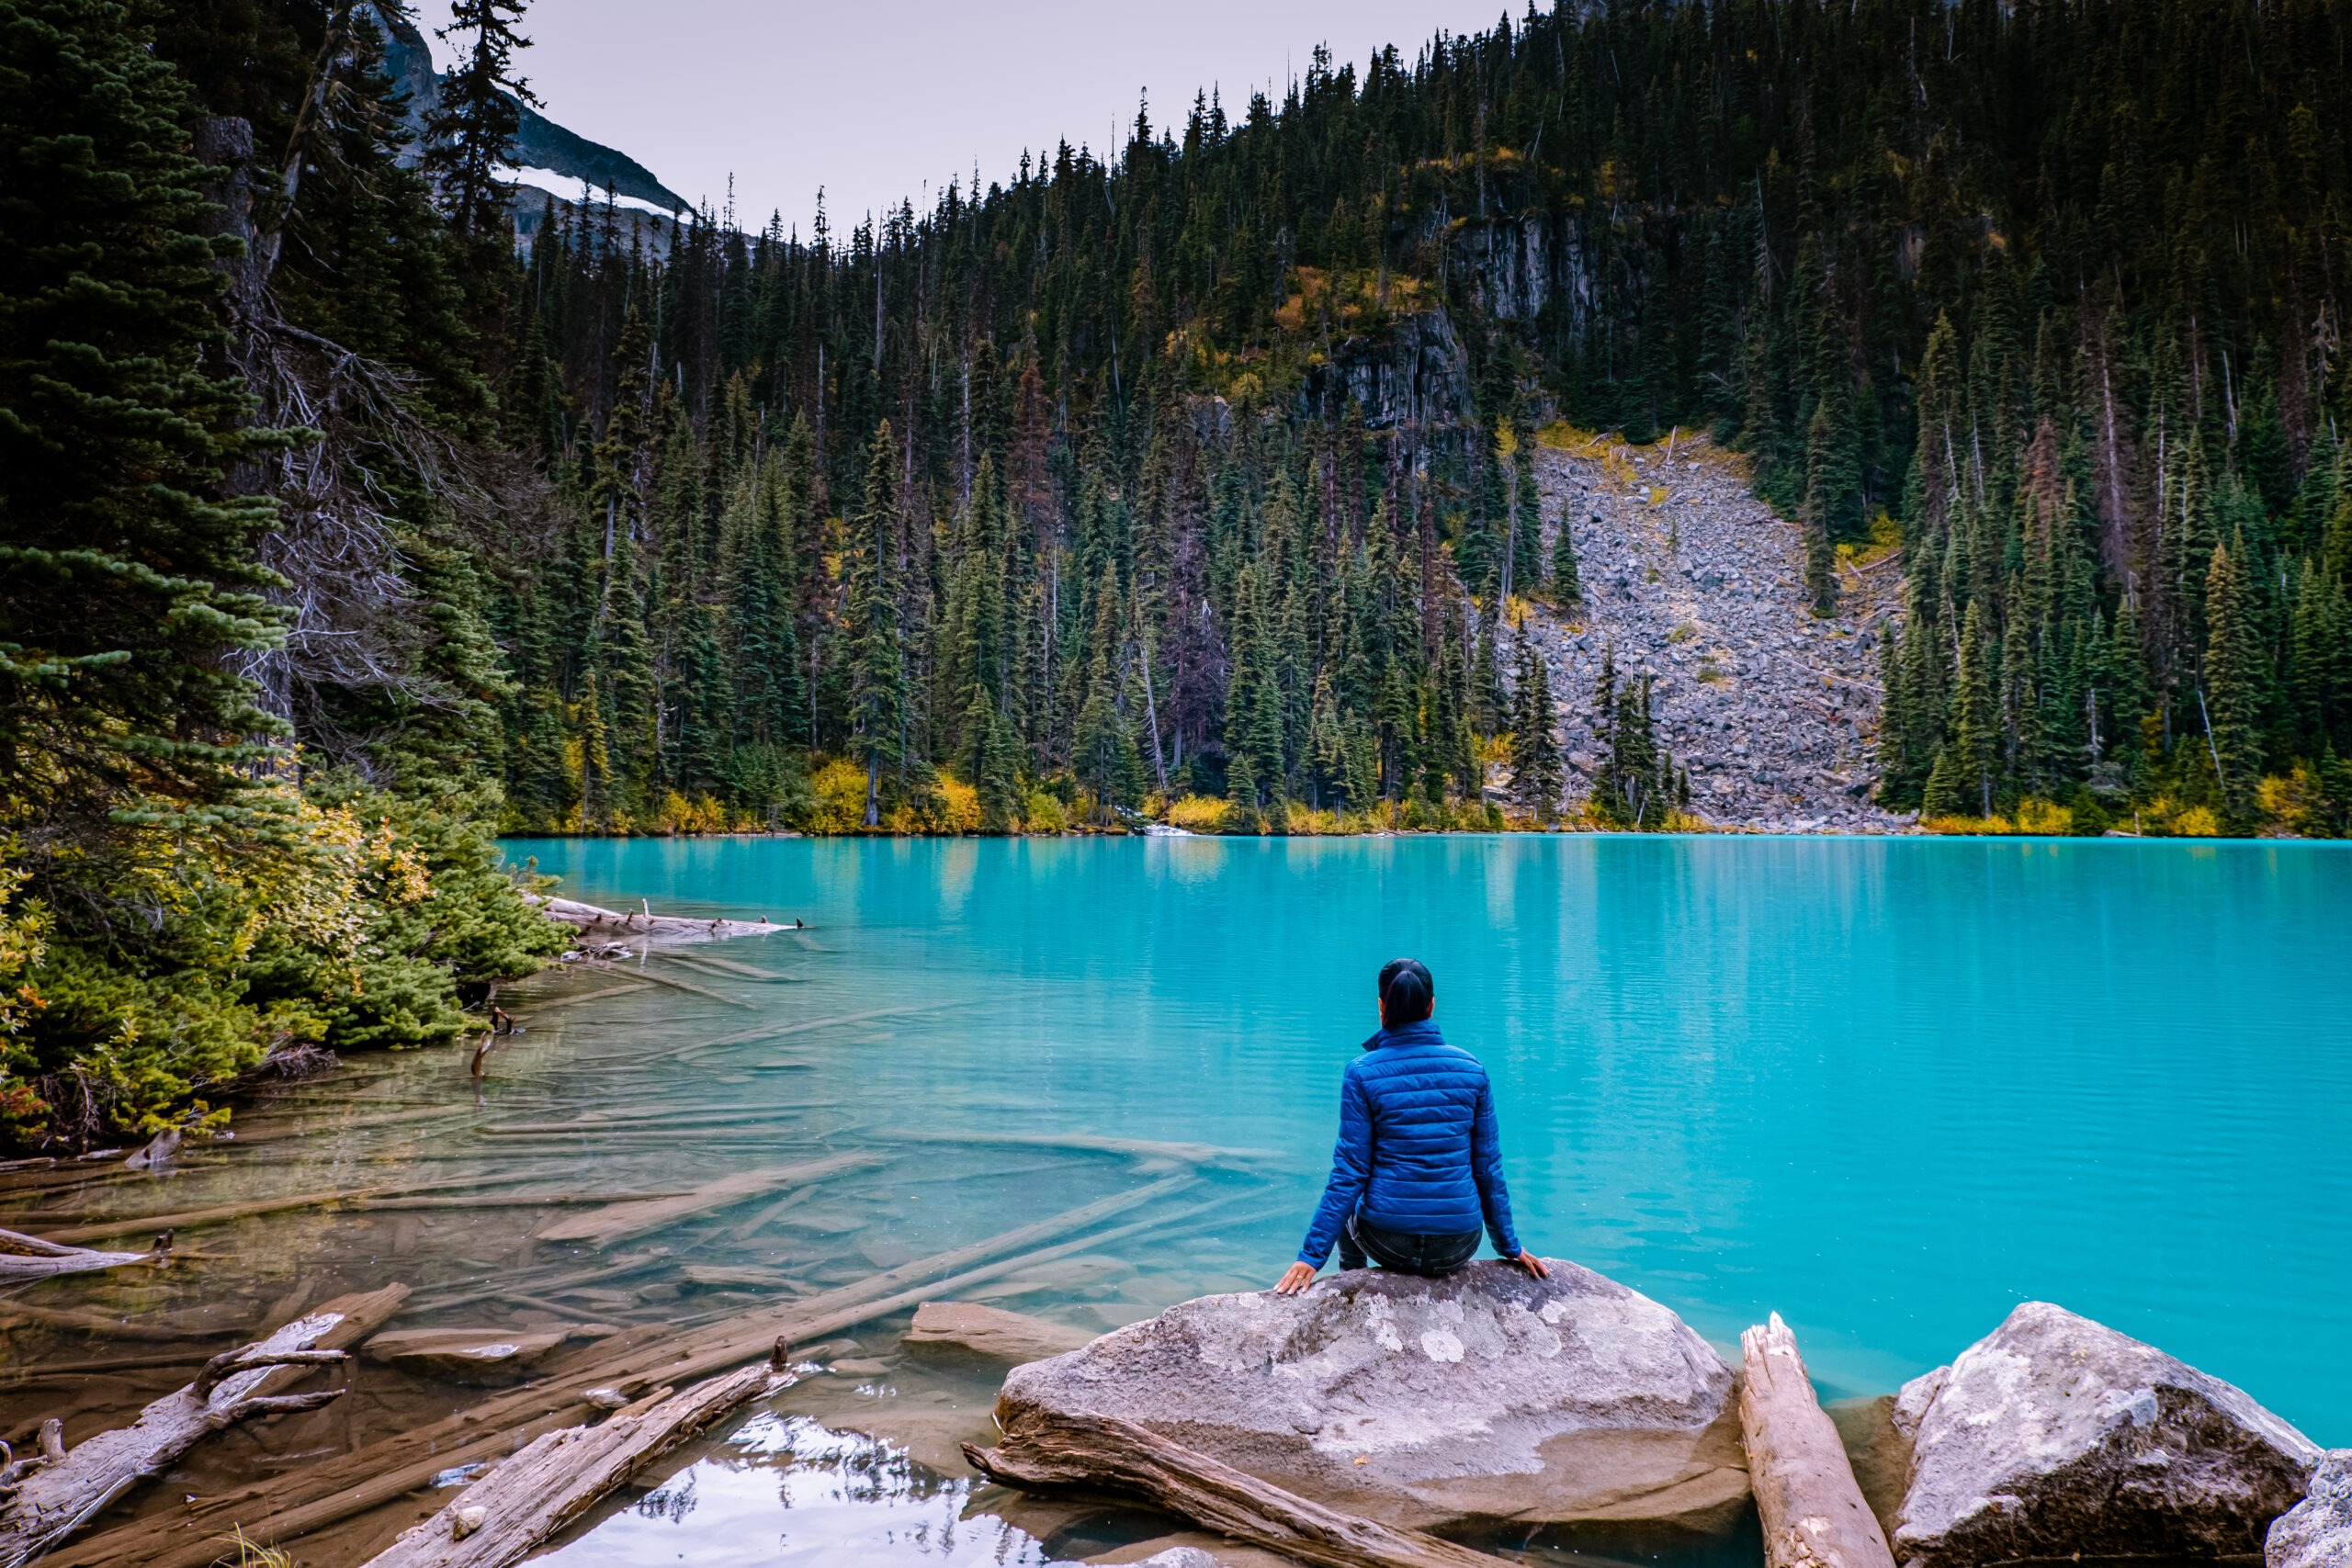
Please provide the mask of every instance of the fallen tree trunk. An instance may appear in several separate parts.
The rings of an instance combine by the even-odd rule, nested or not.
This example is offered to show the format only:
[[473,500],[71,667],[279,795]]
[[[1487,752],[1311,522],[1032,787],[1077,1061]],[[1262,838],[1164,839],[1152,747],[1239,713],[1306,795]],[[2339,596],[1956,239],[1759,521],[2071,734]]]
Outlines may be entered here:
[[880,1163],[880,1156],[851,1154],[789,1166],[764,1168],[724,1177],[675,1197],[616,1204],[594,1213],[564,1218],[538,1232],[538,1239],[548,1241],[585,1241],[601,1247],[661,1228],[688,1216],[724,1208],[782,1187],[802,1184],[846,1170]]
[[1776,1312],[1766,1325],[1749,1327],[1742,1336],[1743,1367],[1740,1408],[1749,1473],[1762,1522],[1768,1568],[1894,1568],[1894,1560],[1879,1522],[1861,1496],[1847,1453],[1833,1423],[1820,1407],[1792,1335]]
[[963,1452],[975,1469],[1001,1484],[1030,1490],[1072,1487],[1133,1494],[1216,1532],[1325,1568],[1492,1568],[1497,1559],[1423,1532],[1392,1527],[1321,1505],[1246,1473],[1131,1422],[1114,1417],[1063,1415],[1023,1419],[993,1450],[965,1443]]
[[423,1523],[403,1533],[391,1547],[371,1559],[366,1568],[506,1568],[561,1530],[651,1461],[695,1435],[745,1403],[791,1381],[763,1366],[740,1369],[651,1404],[642,1400],[594,1426],[575,1426],[540,1435]]
[[154,1261],[153,1254],[91,1250],[11,1231],[0,1230],[0,1284],[12,1284],[60,1274],[107,1269],[135,1263]]
[[509,1185],[522,1179],[504,1175],[480,1175],[423,1184],[312,1191],[188,1211],[120,1217],[51,1232],[51,1242],[72,1243],[151,1229],[180,1229],[298,1209],[333,1205],[362,1199],[384,1198]]
[[625,995],[651,988],[650,986],[632,980],[628,983],[584,992],[578,992],[545,999],[530,998],[514,998],[517,1006],[525,1009],[526,1018],[548,1010]]
[[633,938],[641,942],[707,942],[745,936],[763,935],[797,928],[779,926],[766,920],[750,921],[650,914],[650,909],[623,913],[569,899],[526,895],[526,900],[537,904],[548,918],[578,929],[585,935],[602,938]]
[[15,1490],[0,1506],[0,1568],[17,1568],[67,1538],[132,1483],[160,1473],[205,1437],[255,1416],[312,1409],[341,1395],[340,1388],[288,1396],[267,1393],[264,1388],[282,1372],[345,1359],[346,1350],[322,1348],[320,1342],[342,1324],[345,1314],[321,1312],[299,1319],[260,1341],[212,1359],[191,1384],[148,1405],[130,1427],[103,1431],[68,1450],[61,1448],[28,1474],[20,1472]]
[[668,961],[684,964],[695,968],[769,982],[786,983],[805,983],[800,977],[714,955],[688,951],[665,950],[659,955]]
[[[595,1406],[584,1397],[592,1389],[615,1388],[633,1393],[769,1357],[776,1344],[806,1344],[850,1325],[914,1304],[928,1293],[950,1294],[989,1278],[1190,1216],[1148,1220],[1085,1236],[1072,1233],[1192,1185],[1190,1176],[1172,1176],[817,1296],[741,1314],[683,1337],[658,1325],[633,1330],[549,1365],[547,1377],[444,1418],[296,1472],[189,1503],[185,1510],[135,1520],[78,1544],[56,1560],[54,1568],[206,1568],[220,1552],[220,1540],[239,1527],[257,1545],[286,1541],[393,1502],[447,1468],[513,1452],[517,1443],[585,1418]],[[1070,1239],[942,1280],[946,1271],[1013,1251],[1049,1235]]]
[[715,990],[640,966],[624,970],[600,964],[601,971],[692,994],[745,1010],[757,1010],[753,1004],[718,992]]

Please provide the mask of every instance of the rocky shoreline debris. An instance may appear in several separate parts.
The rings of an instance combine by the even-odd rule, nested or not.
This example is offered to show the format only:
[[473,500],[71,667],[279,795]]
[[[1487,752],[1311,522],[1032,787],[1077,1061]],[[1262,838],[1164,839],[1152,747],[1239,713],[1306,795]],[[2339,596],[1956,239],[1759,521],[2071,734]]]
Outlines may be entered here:
[[[1744,1335],[1741,1378],[1665,1306],[1568,1262],[1542,1283],[1493,1261],[1438,1281],[1369,1270],[1339,1275],[1295,1300],[1259,1293],[1203,1297],[1008,1375],[996,1411],[1004,1443],[967,1452],[983,1473],[1015,1486],[1128,1491],[1236,1539],[1304,1561],[1379,1567],[1452,1561],[1435,1549],[1491,1535],[1522,1545],[1598,1527],[1667,1528],[1684,1539],[1725,1536],[1755,1496],[1770,1568],[1983,1568],[2018,1561],[2250,1559],[2269,1540],[2269,1568],[2345,1568],[2352,1543],[2352,1450],[2328,1455],[2240,1391],[2124,1335],[2047,1303],[2029,1303],[1951,1364],[1908,1383],[1894,1403],[1894,1432],[1910,1449],[1893,1487],[1866,1497],[1849,1443],[1817,1403],[1792,1334],[1777,1316]],[[1327,1536],[1305,1551],[1295,1533],[1309,1517]]]
[[[56,1545],[90,1518],[87,1499],[153,1471],[230,1422],[318,1405],[335,1390],[278,1399],[277,1391],[350,1351],[458,1383],[528,1380],[447,1416],[236,1492],[138,1517],[57,1553],[61,1564],[197,1568],[232,1520],[283,1541],[462,1483],[374,1561],[384,1568],[500,1568],[523,1558],[681,1440],[816,1371],[883,1379],[893,1366],[840,1333],[912,1308],[900,1349],[1001,1382],[998,1446],[961,1450],[981,1474],[1025,1492],[1126,1493],[1177,1517],[1164,1535],[1115,1559],[1260,1568],[1282,1559],[1348,1568],[1473,1568],[1478,1540],[1610,1551],[1611,1543],[1728,1541],[1756,1505],[1769,1568],[1981,1568],[2024,1560],[2245,1560],[2268,1548],[2267,1568],[2345,1568],[2352,1554],[2352,1450],[2322,1450],[2242,1392],[2139,1341],[2049,1303],[2025,1303],[1991,1334],[1885,1402],[1884,1449],[1819,1405],[1792,1331],[1776,1316],[1744,1335],[1738,1371],[1668,1307],[1594,1271],[1558,1259],[1542,1281],[1496,1260],[1435,1280],[1371,1269],[1339,1273],[1295,1299],[1255,1291],[1196,1298],[1102,1336],[961,1298],[1057,1259],[1168,1226],[1222,1201],[1106,1223],[1198,1187],[1183,1170],[1046,1220],[816,1293],[781,1297],[707,1324],[376,1330],[404,1303],[405,1286],[326,1303],[275,1336],[221,1357],[195,1384],[68,1450],[52,1429],[38,1454],[0,1456],[0,1553]],[[705,1189],[628,1198],[566,1225],[592,1245],[677,1210],[749,1194]],[[759,1190],[846,1174],[859,1161],[838,1156],[827,1167],[760,1172]],[[712,1284],[760,1286],[752,1271],[712,1265]]]
[[1526,624],[1546,660],[1572,770],[1571,797],[1589,784],[1596,763],[1594,694],[1604,654],[1613,650],[1621,680],[1653,676],[1658,739],[1690,773],[1692,812],[1719,828],[1788,833],[1888,833],[1911,831],[1917,819],[1877,807],[1878,648],[1902,588],[1894,562],[1839,570],[1839,613],[1817,618],[1807,604],[1802,536],[1752,492],[1741,464],[1703,437],[1682,434],[1642,449],[1605,438],[1576,449],[1540,448],[1536,468],[1550,534],[1565,519],[1578,554],[1584,604],[1566,612],[1535,604]]

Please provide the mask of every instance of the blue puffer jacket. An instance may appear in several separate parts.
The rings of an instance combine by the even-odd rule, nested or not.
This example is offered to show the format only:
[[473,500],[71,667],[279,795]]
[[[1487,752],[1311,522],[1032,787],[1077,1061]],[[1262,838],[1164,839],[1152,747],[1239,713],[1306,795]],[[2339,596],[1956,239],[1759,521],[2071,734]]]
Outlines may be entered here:
[[1435,1024],[1425,1021],[1374,1034],[1344,1071],[1340,1129],[1330,1179],[1298,1258],[1318,1269],[1326,1261],[1351,1213],[1375,1226],[1406,1233],[1458,1235],[1484,1227],[1503,1257],[1520,1254],[1500,1162],[1498,1125],[1487,1075],[1474,1055],[1445,1042]]

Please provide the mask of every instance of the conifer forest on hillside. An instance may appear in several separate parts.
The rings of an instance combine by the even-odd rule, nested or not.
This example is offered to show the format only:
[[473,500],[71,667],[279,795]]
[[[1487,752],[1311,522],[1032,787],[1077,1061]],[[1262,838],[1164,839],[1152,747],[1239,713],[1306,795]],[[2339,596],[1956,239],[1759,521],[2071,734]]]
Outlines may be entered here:
[[1710,828],[1645,649],[1611,647],[1597,689],[1560,689],[1542,649],[1608,591],[1558,474],[1685,440],[1729,456],[1793,543],[1806,610],[1833,617],[1868,572],[1896,585],[1870,616],[1870,798],[1931,830],[2342,835],[2352,829],[2352,520],[2341,299],[2352,274],[2352,8],[2335,0],[1638,0],[1562,7],[1338,69],[1323,52],[1279,99],[1139,108],[1123,147],[1057,147],[934,203],[790,228],[712,209],[651,220],[605,197],[562,202],[504,183],[526,99],[523,0],[458,0],[435,102],[408,103],[383,64],[399,0],[0,0],[0,1133],[19,1143],[128,1134],[323,1049],[454,1039],[488,989],[559,947],[499,863],[496,832],[939,832]]

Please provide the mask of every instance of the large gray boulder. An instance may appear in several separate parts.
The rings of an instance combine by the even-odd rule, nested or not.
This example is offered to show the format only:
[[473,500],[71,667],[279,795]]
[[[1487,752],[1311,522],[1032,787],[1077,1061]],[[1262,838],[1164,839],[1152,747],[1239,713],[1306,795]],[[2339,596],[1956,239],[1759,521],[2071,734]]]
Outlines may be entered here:
[[1909,1478],[1891,1544],[1905,1568],[1961,1568],[2024,1559],[2147,1555],[2193,1557],[2258,1553],[2270,1522],[2301,1497],[2319,1450],[2306,1438],[2238,1390],[2137,1340],[2047,1303],[2027,1303],[1953,1363],[1905,1384],[1897,1398],[1894,1422],[1913,1445]]
[[2271,1527],[2267,1539],[2265,1568],[2346,1568],[2352,1563],[2352,1449],[2329,1450],[2313,1472],[2305,1499],[2279,1517]]
[[1009,1429],[1029,1411],[1125,1417],[1299,1494],[1391,1523],[1419,1528],[1666,1521],[1707,1531],[1729,1527],[1747,1496],[1731,1369],[1669,1309],[1576,1264],[1555,1261],[1542,1282],[1500,1261],[1483,1261],[1441,1280],[1363,1269],[1323,1280],[1299,1298],[1264,1292],[1202,1297],[1097,1339],[1081,1350],[1016,1369],[1005,1381],[998,1417]]

